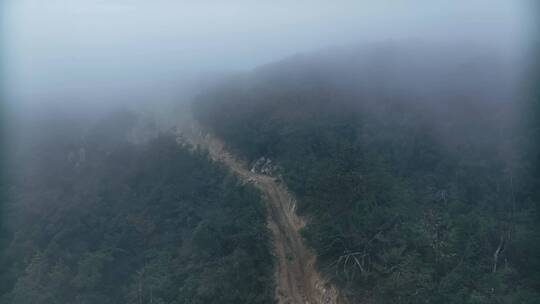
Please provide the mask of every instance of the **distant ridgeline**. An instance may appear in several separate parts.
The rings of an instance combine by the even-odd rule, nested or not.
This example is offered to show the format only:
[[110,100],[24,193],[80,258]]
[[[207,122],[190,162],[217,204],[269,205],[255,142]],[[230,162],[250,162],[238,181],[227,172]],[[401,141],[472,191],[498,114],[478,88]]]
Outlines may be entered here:
[[221,166],[209,160],[206,154],[179,147],[172,135],[163,134],[145,143],[135,144],[128,140],[136,119],[131,113],[120,112],[104,119],[93,126],[51,115],[20,127],[9,174],[9,198],[5,205],[9,240],[7,249],[0,254],[0,303],[187,303],[274,303],[273,264],[268,233],[265,223],[265,210],[257,191],[247,185],[242,185]]
[[231,148],[254,163],[263,156],[278,164],[283,179],[299,199],[299,211],[310,220],[302,234],[318,254],[319,268],[343,288],[354,303],[454,303],[540,303],[540,222],[536,203],[531,193],[530,163],[525,151],[530,139],[520,129],[519,100],[513,82],[513,67],[487,53],[452,55],[450,51],[386,45],[369,50],[346,50],[290,58],[280,63],[263,67],[244,76],[226,80],[213,90],[203,93],[193,104],[194,115],[203,125],[225,140]]

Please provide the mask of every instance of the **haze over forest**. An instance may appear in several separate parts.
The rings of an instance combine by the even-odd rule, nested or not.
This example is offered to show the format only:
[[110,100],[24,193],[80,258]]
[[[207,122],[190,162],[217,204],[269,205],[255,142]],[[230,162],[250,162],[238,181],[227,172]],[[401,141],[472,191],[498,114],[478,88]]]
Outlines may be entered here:
[[1,115],[0,182],[0,304],[49,303],[222,303],[337,304],[370,303],[538,303],[540,292],[540,97],[536,5],[531,1],[476,0],[459,3],[441,0],[429,1],[261,1],[7,0],[0,4]]
[[225,72],[248,70],[299,53],[339,46],[376,43],[391,41],[412,41],[448,44],[459,43],[465,48],[486,47],[503,56],[517,56],[522,54],[532,37],[529,32],[534,15],[526,1],[470,1],[462,6],[445,1],[415,1],[408,3],[361,1],[340,1],[331,3],[324,1],[282,1],[275,3],[262,4],[255,1],[160,1],[150,3],[146,1],[48,1],[3,1],[3,54],[7,91],[17,103],[43,104],[57,102],[75,104],[88,103],[135,102],[139,99],[178,99],[182,89],[205,77],[214,77]]

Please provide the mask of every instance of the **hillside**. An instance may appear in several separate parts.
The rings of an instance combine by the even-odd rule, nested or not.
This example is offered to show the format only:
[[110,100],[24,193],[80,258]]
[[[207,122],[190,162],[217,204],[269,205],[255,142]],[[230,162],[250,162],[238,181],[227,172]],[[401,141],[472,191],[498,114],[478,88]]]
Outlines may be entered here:
[[207,154],[187,146],[179,146],[174,135],[165,133],[143,143],[134,143],[129,139],[138,118],[131,113],[123,111],[109,115],[94,123],[47,113],[21,123],[9,134],[18,134],[11,156],[7,200],[4,204],[7,222],[2,223],[5,250],[0,253],[0,303],[27,304],[70,303],[235,303],[274,303],[273,259],[270,248],[270,236],[266,223],[266,212],[258,191],[250,185],[243,184],[221,165],[212,161]]
[[224,81],[214,89],[200,95],[193,105],[194,116],[206,129],[225,142],[228,148],[254,164],[262,157],[271,159],[279,168],[277,173],[298,199],[298,213],[309,220],[302,231],[306,242],[316,253],[320,270],[342,289],[353,303],[533,303],[540,297],[540,229],[537,206],[531,194],[526,148],[528,139],[521,132],[517,112],[520,96],[516,96],[515,70],[490,52],[461,49],[457,51],[427,46],[398,46],[390,44],[360,49],[337,50],[308,55],[299,55]]

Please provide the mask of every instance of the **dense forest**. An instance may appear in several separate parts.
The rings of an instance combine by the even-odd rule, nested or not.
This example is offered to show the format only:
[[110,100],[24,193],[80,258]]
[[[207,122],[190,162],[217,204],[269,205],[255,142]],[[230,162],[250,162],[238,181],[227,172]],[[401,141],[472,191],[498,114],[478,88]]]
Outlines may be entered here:
[[[224,141],[229,149],[257,168],[263,158],[271,160],[273,181],[284,184],[298,200],[298,212],[308,222],[301,232],[304,242],[317,254],[317,269],[341,290],[350,303],[500,303],[540,303],[540,89],[538,83],[516,81],[517,72],[513,61],[482,50],[388,43],[361,48],[343,48],[296,56],[206,85],[192,104],[193,115],[203,127]],[[0,304],[48,303],[193,303],[276,303],[274,247],[267,223],[267,212],[259,190],[232,175],[223,164],[213,161],[203,149],[178,141],[176,133],[163,131],[157,124],[138,113],[122,110],[97,117],[51,110],[29,112],[12,121],[0,138],[10,146],[1,150],[0,208]],[[178,121],[188,116],[182,107]]]
[[9,170],[4,185],[6,199],[3,203],[2,248],[0,255],[0,303],[191,303],[274,303],[273,262],[264,206],[256,189],[240,182],[219,164],[211,161],[205,153],[192,147],[178,145],[175,136],[165,132],[143,142],[134,143],[133,131],[140,125],[138,116],[128,111],[118,111],[92,123],[78,116],[47,113],[18,121],[9,131],[16,139],[10,149]]
[[513,70],[501,60],[480,51],[407,47],[397,48],[393,45],[380,45],[369,49],[338,50],[310,55],[299,55],[226,80],[214,89],[200,95],[193,105],[195,117],[209,130],[225,140],[230,148],[252,163],[265,156],[279,163],[279,174],[300,201],[299,212],[309,220],[302,232],[306,241],[317,252],[319,269],[340,286],[354,303],[540,303],[540,212],[534,174],[534,134],[527,115],[532,97],[517,94],[522,91],[513,80]]

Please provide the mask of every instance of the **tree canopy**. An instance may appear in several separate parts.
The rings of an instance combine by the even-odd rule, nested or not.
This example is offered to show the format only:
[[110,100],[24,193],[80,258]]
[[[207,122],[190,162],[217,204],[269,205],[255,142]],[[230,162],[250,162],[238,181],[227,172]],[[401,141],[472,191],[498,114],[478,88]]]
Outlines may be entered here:
[[13,159],[11,176],[18,177],[9,181],[9,196],[5,205],[8,217],[6,225],[9,240],[7,248],[0,256],[0,303],[231,303],[274,303],[273,264],[269,235],[265,222],[265,209],[257,191],[249,185],[243,185],[222,166],[211,161],[205,153],[186,146],[180,147],[172,134],[164,133],[146,143],[136,145],[127,140],[137,117],[127,112],[119,112],[105,118],[94,125],[77,127],[77,122],[56,118],[32,123],[20,139],[20,152]]
[[[319,267],[345,290],[353,302],[370,299],[378,303],[536,303],[540,297],[540,229],[537,205],[531,191],[530,160],[525,144],[530,138],[522,132],[515,111],[517,104],[499,89],[508,83],[490,76],[503,72],[493,62],[477,59],[459,64],[452,62],[433,67],[429,61],[411,59],[390,48],[382,48],[361,61],[352,53],[298,57],[257,70],[243,78],[227,81],[213,91],[202,94],[193,105],[195,115],[208,129],[224,139],[230,147],[251,161],[267,156],[280,165],[282,178],[299,199],[299,211],[310,220],[302,234],[318,255]],[[444,87],[437,87],[437,77],[444,78],[453,75],[461,78],[445,78]]]

